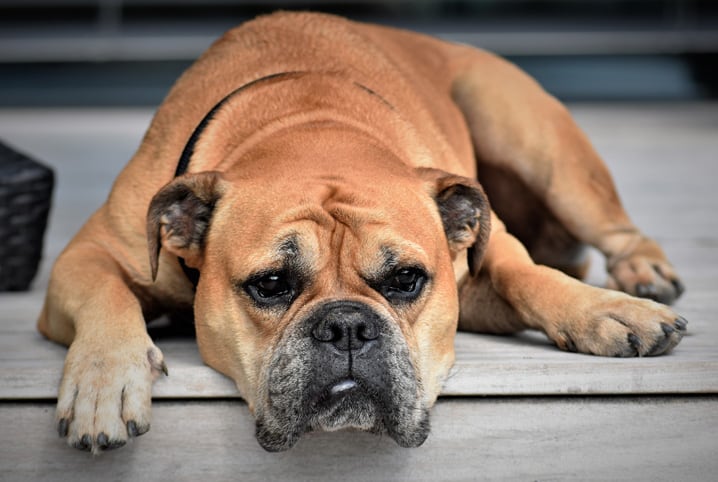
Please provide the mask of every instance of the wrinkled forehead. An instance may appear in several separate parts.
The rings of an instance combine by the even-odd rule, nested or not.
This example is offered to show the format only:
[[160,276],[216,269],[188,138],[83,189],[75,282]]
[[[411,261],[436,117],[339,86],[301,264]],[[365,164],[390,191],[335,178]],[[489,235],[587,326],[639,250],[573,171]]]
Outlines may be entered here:
[[292,187],[277,183],[263,186],[260,190],[246,188],[226,205],[219,229],[224,232],[219,239],[233,239],[235,249],[242,250],[243,272],[284,266],[288,263],[300,263],[313,271],[320,271],[333,260],[352,265],[352,271],[363,273],[384,269],[387,265],[408,264],[430,265],[437,253],[431,252],[444,244],[439,239],[443,233],[438,215],[428,195],[413,189],[400,190],[378,184],[362,189],[353,189],[345,184],[324,181]]

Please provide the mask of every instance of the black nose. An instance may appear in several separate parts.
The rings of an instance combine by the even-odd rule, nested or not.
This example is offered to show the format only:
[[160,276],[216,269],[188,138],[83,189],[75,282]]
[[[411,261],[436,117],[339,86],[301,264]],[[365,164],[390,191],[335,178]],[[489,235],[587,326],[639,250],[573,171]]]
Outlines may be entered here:
[[325,305],[317,315],[318,320],[313,327],[311,332],[314,339],[323,343],[330,343],[339,350],[346,351],[350,350],[354,351],[362,348],[366,342],[378,339],[380,333],[377,315],[365,305],[347,301],[340,301]]

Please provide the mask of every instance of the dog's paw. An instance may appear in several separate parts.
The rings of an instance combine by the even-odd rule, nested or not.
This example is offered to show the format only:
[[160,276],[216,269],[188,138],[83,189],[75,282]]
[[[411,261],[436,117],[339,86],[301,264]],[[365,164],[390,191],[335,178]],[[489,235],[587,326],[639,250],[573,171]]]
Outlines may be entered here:
[[79,339],[71,345],[66,359],[64,373],[58,396],[57,417],[59,435],[67,438],[69,444],[75,448],[96,453],[124,446],[129,438],[141,435],[148,431],[150,426],[151,387],[154,380],[162,373],[167,374],[167,369],[161,352],[147,336],[145,340],[135,340],[106,344],[98,344]]
[[549,335],[560,349],[596,355],[617,357],[654,356],[669,353],[681,340],[687,329],[687,321],[666,306],[650,300],[636,298],[620,293],[597,289],[601,295],[592,297],[592,301],[583,314],[571,320],[560,323],[555,332]]
[[684,286],[677,274],[666,258],[659,246],[653,240],[643,238],[626,254],[618,255],[608,259],[608,275],[607,288],[623,291],[634,296],[651,299],[666,304],[673,303],[684,291]]

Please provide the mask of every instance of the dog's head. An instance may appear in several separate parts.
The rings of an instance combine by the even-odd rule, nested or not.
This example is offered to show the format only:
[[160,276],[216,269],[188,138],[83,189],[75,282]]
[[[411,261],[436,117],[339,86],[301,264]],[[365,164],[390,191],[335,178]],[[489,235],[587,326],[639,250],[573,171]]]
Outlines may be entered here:
[[333,430],[349,427],[390,434],[401,446],[419,446],[429,433],[428,409],[434,402],[454,360],[453,342],[458,318],[458,299],[453,262],[467,252],[470,269],[476,272],[489,234],[489,206],[477,182],[434,169],[409,167],[388,150],[360,136],[343,133],[333,143],[325,135],[320,143],[307,136],[299,143],[276,144],[252,151],[223,171],[186,174],[166,185],[153,199],[149,209],[148,230],[152,271],[156,275],[160,247],[201,271],[195,298],[196,334],[202,356],[209,365],[231,377],[255,415],[258,442],[269,451],[289,449],[306,430]]

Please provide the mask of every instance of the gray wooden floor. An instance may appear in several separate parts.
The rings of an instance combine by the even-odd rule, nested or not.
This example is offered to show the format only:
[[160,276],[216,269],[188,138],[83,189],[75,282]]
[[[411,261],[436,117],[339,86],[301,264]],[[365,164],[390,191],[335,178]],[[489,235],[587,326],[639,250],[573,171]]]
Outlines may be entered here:
[[[203,365],[192,340],[165,337],[159,340],[172,375],[156,383],[153,430],[124,448],[95,458],[67,447],[54,435],[53,404],[65,349],[42,339],[33,329],[51,262],[92,211],[101,203],[112,181],[137,146],[152,114],[146,110],[0,110],[0,138],[55,167],[58,179],[44,263],[30,293],[0,294],[0,480],[196,480],[202,476],[214,480],[475,480],[490,479],[537,480],[714,480],[718,465],[718,159],[718,104],[573,105],[569,106],[611,168],[623,199],[634,220],[650,235],[658,239],[684,279],[688,291],[674,308],[689,320],[689,333],[671,356],[641,359],[608,359],[558,352],[541,335],[528,333],[513,338],[458,334],[456,366],[432,415],[432,433],[421,449],[399,449],[390,439],[350,432],[309,435],[287,454],[267,454],[254,441],[251,417],[229,381]],[[602,261],[596,253],[590,282],[603,283]]]

